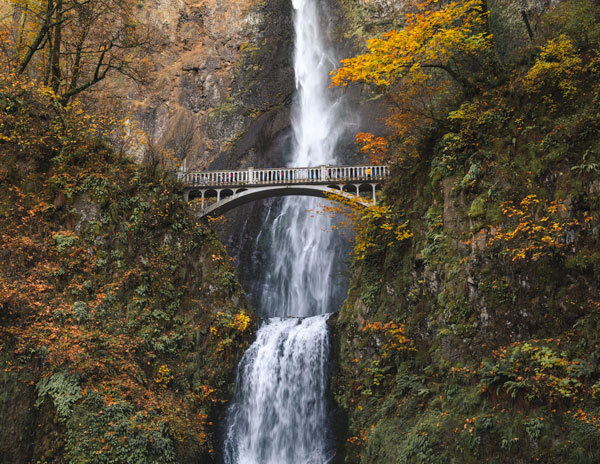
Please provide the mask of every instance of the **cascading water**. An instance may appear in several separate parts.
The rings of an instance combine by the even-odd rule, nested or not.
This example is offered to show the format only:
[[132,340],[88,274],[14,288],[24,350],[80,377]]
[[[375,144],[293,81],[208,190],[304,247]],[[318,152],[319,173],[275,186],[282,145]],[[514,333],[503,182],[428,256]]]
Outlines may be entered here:
[[256,340],[246,353],[239,366],[236,401],[229,410],[230,422],[225,447],[225,462],[229,464],[323,464],[329,461],[332,453],[326,425],[327,417],[325,394],[327,379],[327,362],[329,346],[326,319],[323,315],[301,319],[272,319],[259,330]]
[[[269,234],[268,271],[259,278],[260,297],[258,310],[269,318],[258,331],[257,339],[244,356],[238,369],[235,399],[228,411],[227,426],[224,447],[225,464],[324,464],[331,461],[333,452],[327,425],[327,407],[325,397],[329,345],[326,321],[335,299],[334,264],[339,257],[340,245],[326,231],[331,230],[331,220],[325,215],[312,214],[319,206],[319,200],[307,198],[290,198],[284,201],[279,214],[263,233]],[[290,166],[313,166],[335,162],[334,150],[341,134],[338,115],[339,101],[332,100],[328,87],[330,69],[335,62],[328,54],[321,28],[318,0],[292,0],[296,38],[294,58],[297,91],[292,120],[295,145]]]

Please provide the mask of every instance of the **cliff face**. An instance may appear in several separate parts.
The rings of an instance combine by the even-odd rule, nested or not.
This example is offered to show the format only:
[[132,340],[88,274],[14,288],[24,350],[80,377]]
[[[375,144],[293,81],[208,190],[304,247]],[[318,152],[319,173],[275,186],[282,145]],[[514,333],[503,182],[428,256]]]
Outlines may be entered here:
[[[349,296],[339,313],[334,330],[337,369],[332,380],[334,396],[341,408],[337,423],[347,432],[340,435],[340,461],[351,463],[592,463],[600,460],[596,443],[600,435],[598,391],[600,360],[598,277],[600,270],[599,240],[598,147],[600,121],[598,57],[600,22],[596,2],[564,2],[555,9],[543,10],[550,2],[537,4],[541,9],[530,12],[535,45],[531,46],[514,2],[494,2],[490,14],[499,80],[485,85],[472,95],[461,95],[440,121],[421,133],[415,157],[403,150],[403,140],[391,140],[392,161],[398,166],[383,192],[382,204],[391,208],[400,224],[407,220],[413,237],[400,241],[374,225],[366,234],[370,244],[355,262]],[[539,71],[543,69],[562,69],[573,92],[560,91],[557,77]],[[563,59],[547,51],[559,44]]]
[[[290,0],[200,0],[202,1],[145,2],[140,4],[139,19],[155,31],[156,49],[144,59],[152,63],[152,70],[143,83],[125,83],[122,78],[114,78],[104,83],[100,98],[90,95],[87,99],[97,112],[107,112],[106,100],[115,105],[147,134],[151,143],[170,156],[186,161],[187,168],[256,166],[281,165],[289,148],[287,135],[290,123],[290,108],[295,87],[292,65],[293,43],[292,7]],[[329,29],[331,42],[341,58],[359,49],[367,36],[399,23],[401,3],[385,0],[330,0],[324,6],[323,27]],[[350,92],[347,99],[353,112],[360,115],[361,130],[385,131],[381,118],[381,103],[363,103],[356,92]],[[342,148],[349,160],[357,154],[351,136]]]
[[143,2],[137,17],[155,31],[156,49],[145,58],[152,64],[152,70],[143,83],[123,85],[122,79],[114,78],[104,83],[100,99],[91,102],[98,112],[103,112],[107,96],[144,130],[153,144],[180,160],[186,159],[187,168],[206,167],[213,162],[221,166],[235,167],[246,162],[256,162],[256,151],[264,150],[264,139],[271,140],[290,122],[287,111],[294,85],[290,62],[292,50],[291,2],[284,0],[224,0],[201,0],[197,1],[177,1]]

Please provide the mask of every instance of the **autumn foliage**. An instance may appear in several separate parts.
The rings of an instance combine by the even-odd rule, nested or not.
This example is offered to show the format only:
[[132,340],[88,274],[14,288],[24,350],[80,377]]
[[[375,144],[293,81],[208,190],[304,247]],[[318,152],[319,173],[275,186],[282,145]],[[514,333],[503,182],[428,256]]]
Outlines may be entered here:
[[383,164],[389,158],[389,143],[387,139],[383,137],[375,137],[373,134],[360,132],[356,136],[356,141],[360,148],[361,152],[369,154],[371,164],[379,165]]
[[472,0],[461,2],[451,2],[438,8],[437,0],[429,0],[419,5],[420,11],[406,15],[406,23],[403,29],[385,33],[381,39],[375,38],[367,41],[368,53],[340,61],[343,66],[334,73],[331,81],[333,86],[346,86],[352,82],[361,82],[389,88],[400,81],[409,85],[422,83],[431,80],[436,69],[444,72],[461,84],[467,83],[456,68],[455,60],[465,56],[474,56],[491,46],[491,36],[487,30],[487,11],[482,0]]
[[355,235],[355,240],[353,253],[355,258],[359,260],[363,259],[366,253],[376,247],[378,242],[390,246],[409,239],[413,235],[410,231],[407,220],[401,220],[392,207],[388,205],[372,204],[367,207],[361,203],[359,198],[349,195],[343,195],[332,193],[327,196],[333,203],[324,207],[324,211],[340,218],[334,227],[340,230],[347,229]]
[[381,343],[381,355],[383,358],[388,357],[392,352],[410,351],[414,351],[415,349],[411,340],[406,335],[405,325],[393,322],[388,322],[384,323],[378,321],[374,322],[366,322],[362,328],[361,331],[374,337]]
[[[502,212],[507,220],[495,230],[488,240],[488,247],[500,246],[503,253],[510,257],[511,261],[536,261],[544,257],[563,256],[569,251],[574,251],[574,245],[568,236],[581,228],[580,221],[566,217],[566,208],[563,203],[556,201],[549,201],[539,198],[535,195],[529,195],[516,204],[511,201],[503,202],[501,206]],[[592,221],[592,217],[587,216],[583,226]]]
[[[111,149],[101,139],[107,128],[73,109],[66,111],[56,104],[55,92],[17,79],[3,78],[0,84],[0,359],[5,374],[36,379],[27,382],[28,388],[37,388],[38,402],[58,411],[58,419],[66,428],[65,457],[74,462],[173,462],[175,454],[199,456],[212,452],[212,411],[222,403],[222,385],[251,331],[251,319],[243,309],[226,303],[231,295],[241,292],[228,262],[206,228],[188,214],[174,178],[137,166]],[[221,334],[231,342],[202,348],[197,343],[209,334],[209,327],[225,317],[232,319]],[[200,262],[206,279],[222,276],[210,298],[199,298],[206,283],[197,273]],[[217,315],[214,306],[223,308]]]
[[154,43],[149,29],[136,18],[138,3],[132,0],[90,0],[86,1],[72,0],[9,0],[4,3],[0,25],[0,68],[4,71],[34,78],[38,83],[48,86],[59,98],[59,103],[65,103],[112,74],[119,74],[127,78],[142,81],[149,64],[143,58]]
[[367,41],[368,52],[354,57],[342,60],[340,68],[332,72],[331,85],[344,87],[354,83],[361,83],[371,87],[378,93],[383,93],[390,103],[391,113],[386,123],[394,129],[397,138],[401,139],[407,153],[417,156],[415,152],[421,129],[427,124],[443,118],[444,103],[460,92],[473,92],[478,85],[473,78],[480,69],[480,55],[492,47],[492,37],[488,29],[488,12],[484,2],[480,0],[441,3],[436,0],[429,0],[419,4],[417,13],[406,13],[404,28],[385,33],[381,38],[373,38]]

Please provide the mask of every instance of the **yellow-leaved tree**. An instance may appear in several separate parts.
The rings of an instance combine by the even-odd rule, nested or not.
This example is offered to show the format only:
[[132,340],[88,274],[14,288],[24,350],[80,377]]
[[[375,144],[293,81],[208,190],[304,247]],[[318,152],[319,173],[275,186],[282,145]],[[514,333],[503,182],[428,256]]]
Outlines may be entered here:
[[139,81],[147,75],[150,64],[144,58],[155,44],[154,32],[138,20],[140,4],[134,0],[5,0],[0,10],[0,70],[5,73],[13,73],[17,75],[26,75],[51,88],[61,103],[67,103],[72,99],[112,74],[118,74]]
[[331,82],[333,86],[347,86],[352,83],[366,84],[384,93],[394,105],[394,111],[387,121],[406,146],[415,146],[420,129],[429,122],[443,119],[444,103],[459,93],[473,93],[478,89],[474,78],[482,69],[482,53],[492,48],[492,37],[489,31],[487,2],[482,0],[442,3],[437,0],[427,0],[417,6],[417,12],[406,14],[404,29],[391,31],[378,38],[370,39],[367,43],[368,53],[341,61],[342,67],[332,73]]
[[367,207],[362,203],[360,198],[349,195],[333,193],[326,196],[332,203],[322,208],[326,213],[343,217],[333,228],[337,229],[346,229],[355,234],[355,240],[353,252],[354,259],[363,260],[367,253],[373,250],[378,243],[388,247],[401,242],[410,239],[413,235],[408,226],[408,221],[401,217],[392,206],[373,203]]

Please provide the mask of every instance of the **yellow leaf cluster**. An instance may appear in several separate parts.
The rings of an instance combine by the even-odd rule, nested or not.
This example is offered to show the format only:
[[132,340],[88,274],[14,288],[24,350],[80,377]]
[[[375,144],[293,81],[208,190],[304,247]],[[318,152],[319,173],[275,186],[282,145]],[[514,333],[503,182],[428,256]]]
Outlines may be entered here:
[[524,261],[536,261],[541,258],[556,255],[562,255],[573,246],[568,239],[568,232],[580,226],[579,220],[565,218],[566,208],[564,204],[557,201],[549,201],[539,198],[535,195],[529,195],[516,204],[511,201],[501,203],[502,214],[507,218],[506,224],[499,227],[494,234],[487,241],[488,246],[502,245],[504,253],[508,255],[513,262]]
[[539,57],[532,68],[528,72],[523,79],[523,83],[526,90],[536,93],[541,92],[556,86],[565,99],[571,99],[577,96],[578,92],[578,78],[584,70],[583,61],[571,39],[563,34],[556,39],[550,40],[542,49]]
[[324,210],[330,214],[338,216],[342,218],[334,228],[341,229],[348,229],[355,233],[354,257],[359,260],[363,260],[367,252],[378,244],[382,243],[388,246],[411,238],[413,234],[408,227],[408,221],[399,221],[391,205],[373,204],[366,208],[360,203],[358,198],[337,194],[330,194],[326,197],[336,203],[324,207]]
[[372,323],[367,320],[360,331],[373,334],[384,339],[382,346],[382,357],[387,357],[390,352],[399,351],[414,351],[415,349],[412,341],[406,336],[405,325],[400,323],[390,322],[384,323],[377,321]]
[[487,13],[482,0],[470,0],[462,2],[451,2],[439,9],[437,0],[428,0],[420,6],[420,12],[406,15],[406,25],[403,29],[388,32],[381,38],[370,39],[367,43],[368,53],[340,61],[343,66],[332,73],[331,82],[333,86],[345,86],[353,82],[361,82],[387,87],[404,78],[411,84],[421,84],[430,79],[432,69],[448,70],[449,61],[457,55],[473,55],[491,47],[491,35],[487,31]]

